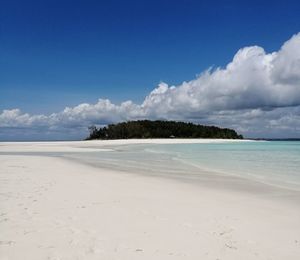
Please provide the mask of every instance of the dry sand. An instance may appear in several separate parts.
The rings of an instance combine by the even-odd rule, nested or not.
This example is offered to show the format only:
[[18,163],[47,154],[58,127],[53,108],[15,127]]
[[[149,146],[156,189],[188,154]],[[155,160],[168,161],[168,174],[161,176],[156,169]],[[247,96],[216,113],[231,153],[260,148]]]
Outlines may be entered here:
[[[109,146],[140,142],[192,142],[192,140],[153,140],[141,141],[128,141],[57,142],[45,143],[0,143],[0,156],[0,259],[28,259],[32,260],[49,259],[108,259],[132,260],[137,259],[210,259],[214,260],[237,259],[261,259],[296,260],[300,259],[300,205],[297,195],[292,199],[291,192],[285,199],[282,192],[276,193],[276,187],[271,196],[249,188],[247,192],[240,189],[223,189],[216,185],[196,185],[169,179],[149,177],[142,175],[112,171],[81,164],[60,158],[34,155],[25,155],[26,152],[83,151],[91,151],[95,149],[108,149]],[[24,155],[8,154],[11,152],[24,152]]]

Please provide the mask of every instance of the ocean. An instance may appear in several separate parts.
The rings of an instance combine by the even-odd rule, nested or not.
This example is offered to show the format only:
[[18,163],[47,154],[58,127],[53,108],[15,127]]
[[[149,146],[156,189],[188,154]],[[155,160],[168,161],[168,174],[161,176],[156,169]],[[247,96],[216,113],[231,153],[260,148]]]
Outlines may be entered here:
[[236,176],[286,188],[300,190],[300,141],[249,141],[245,142],[208,143],[196,144],[146,144],[115,146],[105,151],[75,154],[69,156],[87,163],[118,170],[154,175],[162,175],[171,177],[184,178],[196,177],[205,171],[206,173]]

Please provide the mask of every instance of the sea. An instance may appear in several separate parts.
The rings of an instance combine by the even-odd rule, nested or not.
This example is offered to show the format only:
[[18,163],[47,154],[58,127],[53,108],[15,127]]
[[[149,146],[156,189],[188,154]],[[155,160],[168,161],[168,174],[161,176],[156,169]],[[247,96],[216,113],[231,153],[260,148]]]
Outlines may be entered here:
[[113,146],[103,149],[98,152],[67,154],[66,157],[72,158],[90,164],[97,166],[121,171],[163,176],[167,177],[186,178],[196,178],[205,172],[207,174],[215,174],[227,176],[235,176],[259,182],[291,189],[300,190],[300,141],[244,141],[240,142],[201,143],[189,144],[141,144]]

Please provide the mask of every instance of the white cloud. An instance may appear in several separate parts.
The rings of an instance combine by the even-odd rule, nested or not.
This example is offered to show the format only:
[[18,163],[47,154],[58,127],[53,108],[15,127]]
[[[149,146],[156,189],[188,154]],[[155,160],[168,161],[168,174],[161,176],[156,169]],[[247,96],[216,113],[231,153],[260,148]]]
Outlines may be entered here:
[[48,117],[44,115],[32,115],[32,116],[26,113],[22,113],[20,109],[14,109],[10,110],[3,110],[3,111],[0,115],[0,128],[3,127],[28,127],[46,125],[48,124]]
[[224,68],[210,69],[202,73],[195,79],[177,86],[169,86],[165,83],[160,83],[145,99],[142,104],[135,104],[131,101],[127,101],[120,104],[114,104],[106,99],[101,99],[95,104],[81,104],[72,108],[67,107],[63,111],[49,115],[30,115],[26,113],[22,113],[19,109],[5,110],[0,115],[0,130],[6,128],[42,128],[48,131],[59,131],[59,129],[83,128],[91,124],[103,124],[132,119],[146,118],[155,119],[159,118],[166,119],[189,120],[235,128],[248,135],[264,135],[273,134],[280,135],[286,133],[293,135],[299,134],[300,121],[300,32],[284,43],[279,52],[266,53],[263,48],[256,46],[246,47],[239,50],[229,64]]

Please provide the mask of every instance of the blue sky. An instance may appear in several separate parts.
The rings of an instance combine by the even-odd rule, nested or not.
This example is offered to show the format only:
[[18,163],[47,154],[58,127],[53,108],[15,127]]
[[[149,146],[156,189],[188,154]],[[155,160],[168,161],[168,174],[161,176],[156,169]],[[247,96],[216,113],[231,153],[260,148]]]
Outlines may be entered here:
[[108,98],[114,105],[129,100],[140,105],[146,96],[161,82],[177,86],[183,82],[193,80],[196,76],[210,67],[224,67],[231,61],[238,50],[246,46],[262,46],[267,53],[278,51],[284,42],[300,31],[300,6],[299,1],[145,1],[10,1],[2,2],[0,8],[0,111],[16,109],[31,115],[58,113],[66,107],[74,107],[82,103],[94,104],[101,98]]

